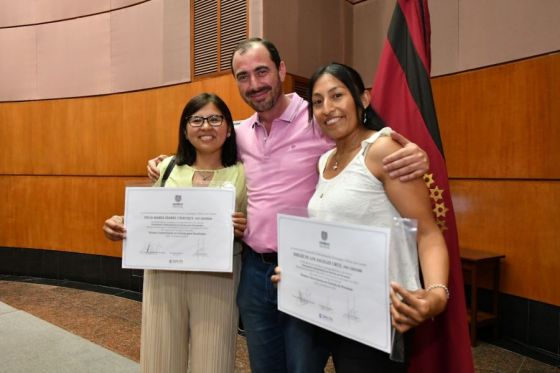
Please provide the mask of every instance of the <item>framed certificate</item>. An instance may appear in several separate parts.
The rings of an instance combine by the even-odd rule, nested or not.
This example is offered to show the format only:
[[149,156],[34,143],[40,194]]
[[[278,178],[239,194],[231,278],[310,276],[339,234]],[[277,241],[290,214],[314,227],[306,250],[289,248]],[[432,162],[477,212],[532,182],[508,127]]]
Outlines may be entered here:
[[279,265],[282,269],[282,279],[278,287],[278,308],[283,312],[385,352],[391,352],[391,327],[389,305],[389,263],[390,229],[319,221],[317,219],[278,214],[278,255]]
[[233,231],[232,214],[235,208],[235,191],[234,187],[222,188],[171,188],[127,187],[125,201],[125,226],[127,230],[127,237],[123,242],[122,267],[127,268],[220,272],[231,272],[233,263]]

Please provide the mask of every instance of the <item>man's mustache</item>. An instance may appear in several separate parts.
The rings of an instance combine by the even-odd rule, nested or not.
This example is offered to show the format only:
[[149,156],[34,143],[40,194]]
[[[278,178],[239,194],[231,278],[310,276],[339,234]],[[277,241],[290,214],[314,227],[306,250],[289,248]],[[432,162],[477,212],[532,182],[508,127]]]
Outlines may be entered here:
[[272,88],[269,86],[265,86],[260,88],[259,89],[247,91],[247,96],[251,96],[265,92],[267,92],[271,90]]

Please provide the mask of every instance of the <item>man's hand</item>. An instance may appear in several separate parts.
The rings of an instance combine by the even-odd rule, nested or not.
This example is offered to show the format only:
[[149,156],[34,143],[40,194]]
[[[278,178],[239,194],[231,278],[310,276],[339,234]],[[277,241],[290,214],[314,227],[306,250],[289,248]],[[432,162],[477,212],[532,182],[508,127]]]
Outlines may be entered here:
[[157,167],[160,162],[168,156],[166,155],[160,155],[150,160],[149,159],[147,167],[148,177],[149,177],[151,181],[155,182],[159,179],[160,173],[158,167]]
[[115,215],[104,222],[103,229],[104,233],[107,238],[113,241],[119,241],[126,238],[126,230],[124,226],[124,221],[123,216],[119,216]]
[[393,130],[391,134],[392,139],[399,143],[403,148],[387,156],[383,160],[384,169],[388,172],[390,177],[394,179],[398,178],[402,181],[407,181],[422,177],[429,169],[429,160],[427,154],[417,145],[411,142],[403,136]]

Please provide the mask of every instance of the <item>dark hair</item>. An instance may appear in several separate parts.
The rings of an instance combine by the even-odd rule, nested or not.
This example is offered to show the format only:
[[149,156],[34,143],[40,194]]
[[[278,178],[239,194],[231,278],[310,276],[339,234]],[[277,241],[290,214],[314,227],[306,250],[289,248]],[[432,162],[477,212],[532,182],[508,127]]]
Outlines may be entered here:
[[237,152],[236,137],[231,112],[225,103],[220,97],[213,93],[202,93],[189,100],[183,110],[180,118],[179,131],[179,141],[176,156],[176,165],[182,165],[186,164],[192,166],[196,159],[196,150],[190,141],[186,137],[186,128],[189,117],[209,103],[213,103],[221,112],[230,131],[230,136],[227,137],[222,147],[221,160],[223,166],[228,167],[237,164]]
[[275,65],[278,70],[281,62],[281,58],[278,51],[276,47],[273,43],[266,39],[262,38],[254,37],[245,40],[239,43],[233,52],[231,56],[230,63],[230,69],[234,75],[233,66],[233,60],[234,56],[238,51],[241,54],[245,53],[247,50],[253,47],[257,44],[263,45],[268,51],[271,59]]
[[365,109],[361,104],[361,97],[365,90],[363,81],[358,72],[349,66],[335,62],[319,67],[314,73],[309,80],[307,88],[307,93],[309,98],[308,109],[309,120],[313,119],[313,108],[312,101],[313,87],[318,79],[325,74],[330,74],[344,84],[349,90],[353,98],[356,108],[357,117],[360,121],[367,129],[376,130],[380,130],[386,125],[369,104]]

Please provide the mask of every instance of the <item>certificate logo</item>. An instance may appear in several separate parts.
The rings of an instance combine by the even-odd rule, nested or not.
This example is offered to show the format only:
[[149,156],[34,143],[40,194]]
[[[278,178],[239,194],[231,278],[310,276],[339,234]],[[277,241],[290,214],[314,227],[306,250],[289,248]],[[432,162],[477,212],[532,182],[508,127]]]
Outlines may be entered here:
[[182,197],[181,195],[175,195],[174,198],[175,202],[173,203],[173,207],[176,208],[183,208]]
[[321,239],[319,242],[319,247],[321,248],[330,249],[330,244],[331,243],[327,242],[328,238],[328,232],[326,231],[321,231]]

